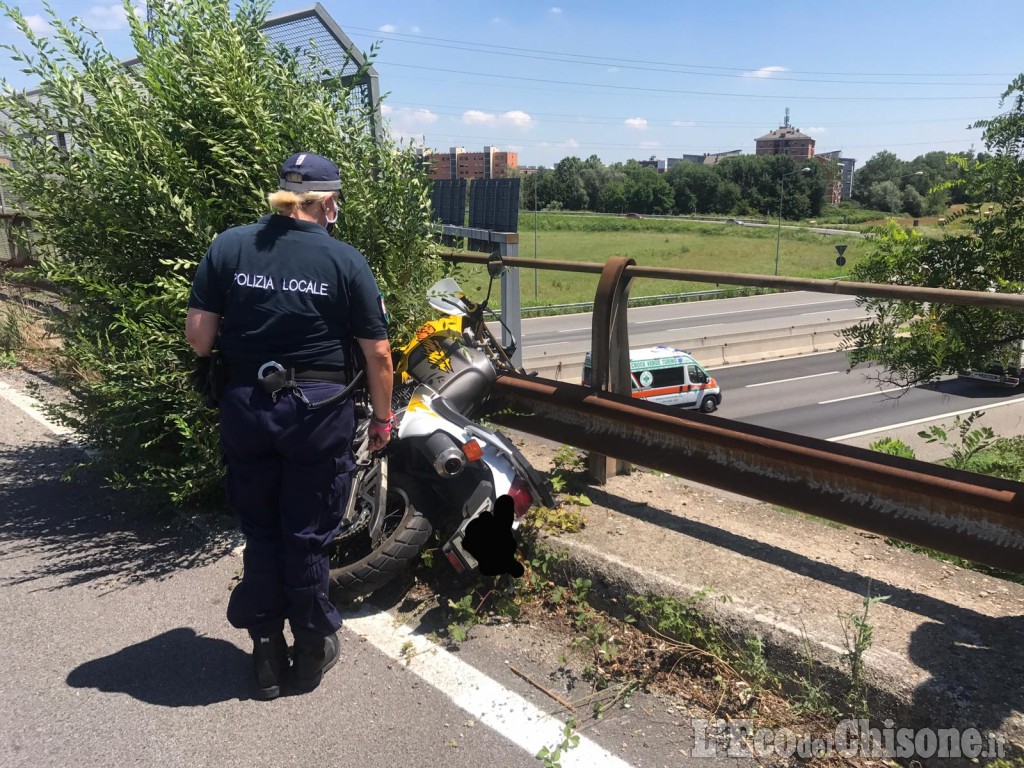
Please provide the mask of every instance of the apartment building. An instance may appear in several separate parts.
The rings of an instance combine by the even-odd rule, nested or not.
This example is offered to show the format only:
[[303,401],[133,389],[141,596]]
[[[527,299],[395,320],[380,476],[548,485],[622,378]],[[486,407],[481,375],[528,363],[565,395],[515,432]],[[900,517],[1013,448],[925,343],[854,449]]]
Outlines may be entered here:
[[424,153],[425,159],[429,164],[429,178],[434,179],[490,179],[505,178],[509,176],[509,172],[518,170],[518,153],[505,151],[493,146],[485,146],[482,152],[468,152],[462,147],[451,147],[447,153]]
[[791,157],[798,162],[811,158],[814,154],[815,140],[790,124],[788,107],[786,111],[784,124],[778,128],[756,139],[756,155],[785,155]]
[[856,160],[852,158],[841,157],[842,152],[837,150],[816,155],[816,157],[825,158],[834,161],[839,165],[841,172],[841,176],[839,182],[839,201],[852,199],[852,189]]

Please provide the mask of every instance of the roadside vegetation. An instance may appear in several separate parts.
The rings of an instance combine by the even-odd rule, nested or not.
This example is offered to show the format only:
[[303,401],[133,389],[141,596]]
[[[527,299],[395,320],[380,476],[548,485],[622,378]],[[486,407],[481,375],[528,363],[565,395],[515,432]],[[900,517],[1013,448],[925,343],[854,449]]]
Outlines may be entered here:
[[[552,541],[586,526],[585,463],[580,452],[565,446],[555,457],[552,478],[562,502],[556,509],[534,508],[521,530],[523,543],[521,558],[526,570],[522,579],[484,577],[468,589],[464,581],[454,579],[438,551],[427,550],[403,603],[403,611],[418,616],[436,610],[444,615],[437,632],[438,640],[456,647],[471,641],[478,627],[525,622],[571,638],[557,665],[545,679],[531,679],[518,673],[560,705],[566,725],[561,742],[546,747],[537,757],[543,765],[553,765],[575,746],[574,737],[602,719],[618,716],[634,704],[638,692],[660,692],[684,703],[690,716],[705,716],[712,722],[751,718],[757,727],[787,728],[812,738],[833,733],[839,720],[871,714],[863,658],[872,645],[872,607],[886,598],[866,595],[859,606],[836,612],[836,626],[847,638],[841,669],[824,669],[807,648],[804,658],[780,664],[761,636],[738,636],[719,618],[718,607],[731,601],[729,596],[706,589],[684,599],[653,594],[629,595],[619,599],[598,588],[588,575],[574,570]],[[808,755],[809,765],[832,764]]]
[[[271,7],[267,0],[185,0],[161,5],[151,17],[127,14],[138,64],[127,69],[80,20],[62,21],[50,12],[53,35],[41,39],[14,6],[0,1],[0,9],[23,42],[6,46],[22,71],[38,82],[39,99],[29,99],[5,82],[0,87],[0,110],[7,124],[3,143],[14,164],[0,164],[0,175],[11,199],[33,214],[32,252],[41,260],[29,277],[55,287],[66,311],[48,318],[62,345],[52,356],[53,367],[70,393],[68,402],[51,407],[51,416],[78,431],[115,487],[145,487],[178,504],[221,495],[221,465],[216,433],[216,412],[204,408],[188,382],[195,358],[183,335],[187,298],[195,266],[218,231],[251,222],[268,212],[264,194],[276,188],[281,161],[300,149],[320,152],[338,161],[345,193],[338,233],[365,253],[382,288],[397,337],[409,333],[428,310],[422,299],[427,287],[446,271],[428,234],[429,186],[411,148],[373,139],[364,110],[340,78],[321,81],[316,52],[272,47],[261,28]],[[25,340],[16,338],[20,308],[5,307],[6,361]],[[58,133],[74,138],[65,148],[52,139]]]

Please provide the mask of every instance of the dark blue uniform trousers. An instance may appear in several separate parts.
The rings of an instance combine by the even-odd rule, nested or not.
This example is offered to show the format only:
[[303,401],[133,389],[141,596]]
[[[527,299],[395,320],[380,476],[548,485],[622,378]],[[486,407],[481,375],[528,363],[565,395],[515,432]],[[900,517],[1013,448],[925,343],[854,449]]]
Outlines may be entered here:
[[[233,626],[263,632],[278,631],[286,618],[292,626],[327,636],[340,627],[341,617],[329,597],[329,545],[336,533],[346,503],[355,466],[351,450],[354,427],[352,399],[312,410],[293,392],[281,391],[276,402],[258,386],[244,381],[229,384],[220,405],[221,444],[227,459],[227,492],[230,505],[239,518],[246,541],[242,582],[231,593],[226,617]],[[343,385],[330,382],[299,382],[302,391],[313,404],[339,392]]]

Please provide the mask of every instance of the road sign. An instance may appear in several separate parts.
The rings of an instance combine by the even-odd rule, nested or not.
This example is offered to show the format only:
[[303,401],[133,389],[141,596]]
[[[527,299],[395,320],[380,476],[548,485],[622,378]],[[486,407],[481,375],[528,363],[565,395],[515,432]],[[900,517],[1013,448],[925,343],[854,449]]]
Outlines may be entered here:
[[836,258],[836,262],[837,266],[841,267],[845,265],[846,261],[845,257],[841,255]]
[[835,248],[840,258],[843,258],[844,253],[848,246],[844,244],[837,244]]

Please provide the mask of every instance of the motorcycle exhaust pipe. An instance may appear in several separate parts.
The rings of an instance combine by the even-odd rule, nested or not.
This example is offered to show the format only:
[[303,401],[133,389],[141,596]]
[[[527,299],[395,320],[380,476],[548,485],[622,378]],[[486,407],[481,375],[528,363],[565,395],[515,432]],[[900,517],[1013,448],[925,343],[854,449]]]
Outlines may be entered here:
[[443,432],[435,432],[426,441],[423,447],[423,451],[439,476],[446,478],[451,478],[459,475],[464,469],[467,462],[466,456],[450,436]]

